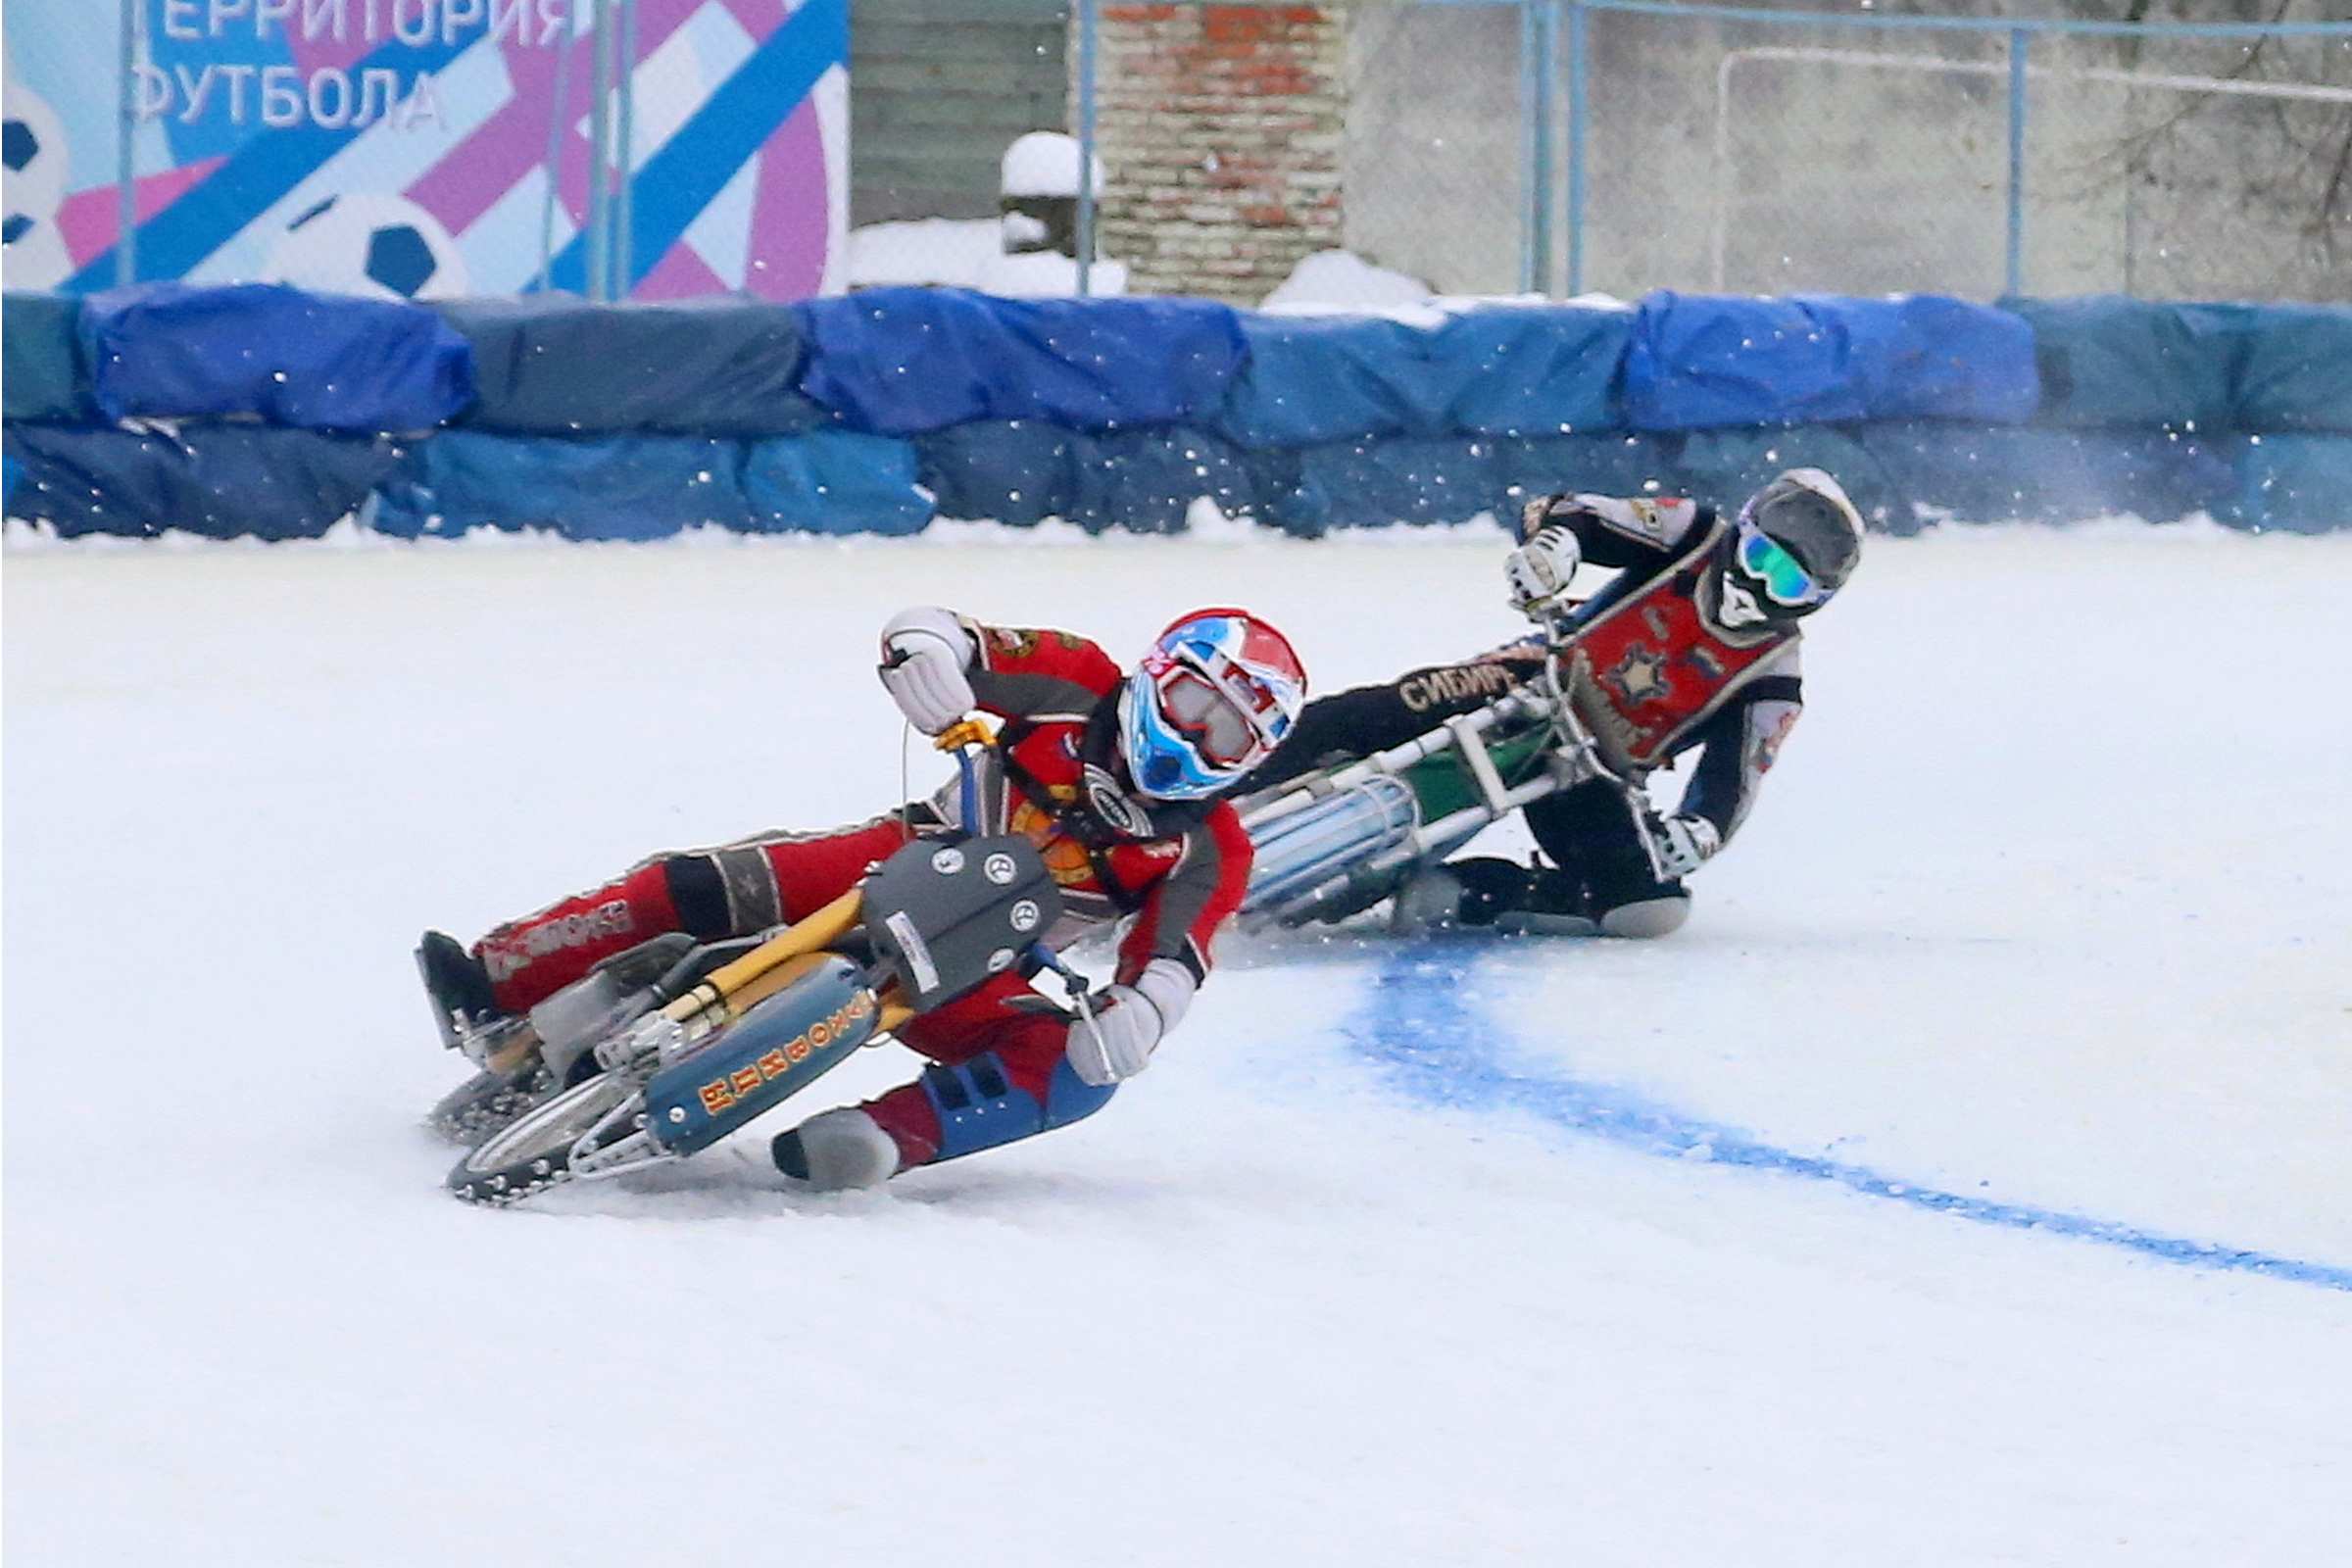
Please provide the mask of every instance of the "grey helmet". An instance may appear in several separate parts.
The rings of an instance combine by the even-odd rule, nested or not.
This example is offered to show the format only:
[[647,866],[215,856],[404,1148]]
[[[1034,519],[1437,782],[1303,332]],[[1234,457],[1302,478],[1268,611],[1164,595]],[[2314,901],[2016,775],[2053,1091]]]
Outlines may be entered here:
[[1848,580],[1860,557],[1863,529],[1861,515],[1837,480],[1823,469],[1788,469],[1750,497],[1740,512],[1724,564],[1722,581],[1724,611],[1733,624],[1759,619],[1793,619],[1821,607]]

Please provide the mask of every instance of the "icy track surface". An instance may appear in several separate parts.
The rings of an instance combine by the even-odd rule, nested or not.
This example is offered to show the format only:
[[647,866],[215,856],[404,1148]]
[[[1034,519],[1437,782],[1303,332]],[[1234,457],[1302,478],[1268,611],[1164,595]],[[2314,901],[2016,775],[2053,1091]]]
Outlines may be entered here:
[[[458,1205],[418,1113],[462,1074],[432,1040],[408,958],[420,926],[477,931],[662,849],[864,817],[901,797],[901,728],[870,671],[874,627],[908,602],[1087,630],[1128,658],[1177,610],[1241,599],[1290,627],[1326,691],[1503,640],[1498,533],[1296,542],[1112,540],[1009,548],[988,533],[860,544],[22,550],[6,564],[9,1541],[24,1565],[633,1568],[758,1562],[875,1568],[1098,1565],[2341,1565],[2352,1524],[2352,535],[2313,540],[2105,525],[1882,539],[1807,647],[1810,708],[1740,841],[1703,875],[1691,925],[1662,944],[1396,944],[1374,931],[1239,942],[1153,1070],[1080,1127],[841,1200],[795,1195],[746,1141],[635,1186],[582,1188],[517,1212]],[[816,1092],[843,1101],[909,1074],[896,1049],[867,1053]]]

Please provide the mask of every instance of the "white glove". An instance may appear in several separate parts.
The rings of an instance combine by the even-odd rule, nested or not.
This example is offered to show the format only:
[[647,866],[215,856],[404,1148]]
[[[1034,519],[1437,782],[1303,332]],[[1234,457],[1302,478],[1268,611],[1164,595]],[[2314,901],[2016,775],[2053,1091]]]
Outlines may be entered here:
[[1653,837],[1658,853],[1659,871],[1666,880],[1678,880],[1692,873],[1721,847],[1721,833],[1710,819],[1695,816],[1675,815],[1656,822]]
[[903,612],[884,626],[880,679],[909,721],[926,734],[937,735],[965,716],[976,704],[967,670],[976,650],[970,635],[952,612],[934,606]]
[[1174,959],[1154,958],[1132,985],[1114,985],[1105,992],[1106,1004],[1098,1007],[1091,1021],[1081,1019],[1070,1027],[1066,1051],[1068,1060],[1081,1081],[1096,1087],[1108,1087],[1143,1072],[1159,1041],[1180,1021],[1198,985],[1190,969]]
[[1573,529],[1564,523],[1550,523],[1540,528],[1506,559],[1505,569],[1512,607],[1531,614],[1566,590],[1581,561],[1581,548]]

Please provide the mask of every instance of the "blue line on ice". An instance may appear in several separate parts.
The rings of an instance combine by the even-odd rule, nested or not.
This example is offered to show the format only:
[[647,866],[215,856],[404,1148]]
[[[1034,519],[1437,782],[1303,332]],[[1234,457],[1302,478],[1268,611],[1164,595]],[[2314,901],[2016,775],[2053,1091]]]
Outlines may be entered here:
[[2215,1244],[2160,1235],[2113,1221],[1955,1194],[1907,1182],[1863,1167],[1775,1148],[1736,1129],[1699,1122],[1612,1087],[1571,1079],[1532,1078],[1512,1074],[1494,1059],[1494,1047],[1507,1030],[1468,1000],[1464,983],[1477,960],[1477,944],[1440,939],[1410,944],[1382,965],[1367,1004],[1341,1026],[1353,1050],[1379,1066],[1393,1086],[1424,1102],[1472,1109],[1511,1109],[1657,1155],[1746,1166],[1826,1181],[1861,1193],[1989,1224],[2097,1241],[2183,1264],[2243,1271],[2337,1290],[2352,1291],[2352,1270]]

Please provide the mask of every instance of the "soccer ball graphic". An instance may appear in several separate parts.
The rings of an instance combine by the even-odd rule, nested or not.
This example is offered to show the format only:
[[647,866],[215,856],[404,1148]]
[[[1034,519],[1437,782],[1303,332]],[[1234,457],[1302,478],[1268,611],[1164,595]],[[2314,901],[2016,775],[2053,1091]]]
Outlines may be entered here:
[[0,200],[4,200],[5,218],[0,220],[0,253],[5,255],[6,281],[11,288],[45,289],[63,282],[73,270],[70,255],[55,221],[67,180],[67,149],[62,124],[48,103],[12,78],[5,83],[5,119],[0,127]]
[[378,193],[350,193],[327,198],[297,215],[271,245],[262,275],[264,281],[282,282],[319,291],[382,298],[434,299],[460,296],[466,292],[466,264],[448,230],[424,209],[400,196]]

